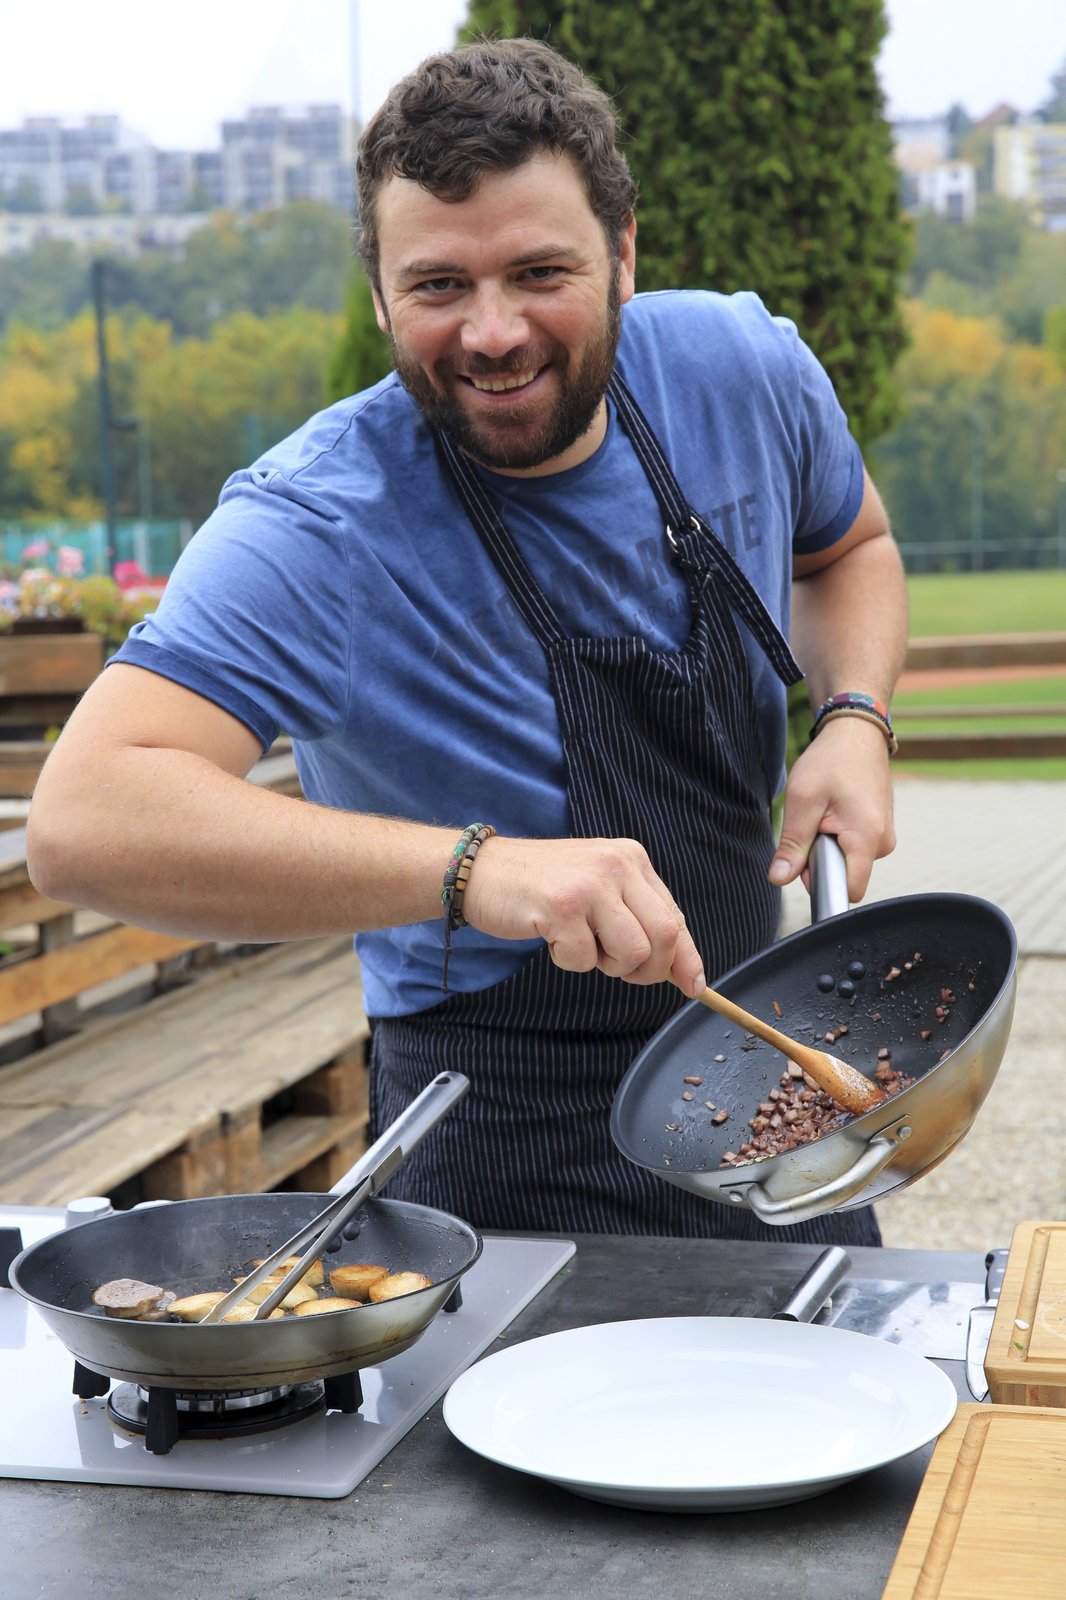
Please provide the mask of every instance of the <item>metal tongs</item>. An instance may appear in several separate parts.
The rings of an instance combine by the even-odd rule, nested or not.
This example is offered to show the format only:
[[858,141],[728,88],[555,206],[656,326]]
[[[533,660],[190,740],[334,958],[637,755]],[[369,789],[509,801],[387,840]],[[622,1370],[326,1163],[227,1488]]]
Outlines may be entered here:
[[265,1260],[209,1310],[198,1325],[217,1323],[264,1282],[282,1262],[295,1255],[300,1259],[257,1307],[252,1321],[265,1319],[283,1301],[314,1260],[341,1231],[366,1200],[376,1195],[411,1151],[469,1089],[469,1079],[458,1073],[443,1073],[430,1083],[333,1188],[338,1197],[269,1255]]

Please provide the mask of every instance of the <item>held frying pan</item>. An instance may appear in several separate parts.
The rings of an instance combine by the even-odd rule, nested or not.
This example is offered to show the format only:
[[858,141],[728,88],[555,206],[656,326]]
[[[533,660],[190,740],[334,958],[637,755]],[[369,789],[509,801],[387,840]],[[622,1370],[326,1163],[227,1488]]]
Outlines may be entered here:
[[[834,838],[821,835],[812,854],[812,924],[730,971],[714,987],[794,1038],[820,1046],[872,1077],[882,1048],[888,1048],[892,1066],[917,1080],[911,1087],[814,1142],[757,1161],[721,1169],[721,1155],[743,1143],[757,1106],[778,1083],[785,1064],[781,1054],[693,1000],[645,1045],[619,1086],[612,1109],[611,1133],[621,1153],[666,1181],[725,1206],[748,1206],[764,1223],[785,1225],[865,1205],[915,1181],[942,1160],[968,1131],[992,1084],[1007,1043],[1015,1003],[1017,942],[1011,922],[999,908],[981,898],[943,893],[902,897],[848,909],[844,858]],[[707,1100],[729,1117],[715,1125]],[[827,1045],[825,1035],[844,1025],[848,1030]]]
[[[331,1198],[323,1194],[272,1193],[189,1200],[113,1214],[56,1234],[24,1250],[10,1267],[10,1283],[32,1304],[75,1357],[90,1370],[128,1382],[187,1390],[253,1389],[321,1378],[375,1364],[408,1349],[423,1333],[482,1250],[482,1239],[466,1222],[420,1204],[372,1199],[358,1215],[359,1234],[323,1263],[328,1267],[361,1260],[425,1274],[432,1286],[394,1300],[329,1314],[226,1325],[131,1322],[102,1315],[92,1304],[92,1292],[102,1281],[129,1276],[186,1294],[233,1286],[233,1279],[317,1216]],[[463,1075],[446,1072],[433,1081],[330,1192],[336,1194],[355,1186],[397,1143],[409,1150],[469,1087]]]

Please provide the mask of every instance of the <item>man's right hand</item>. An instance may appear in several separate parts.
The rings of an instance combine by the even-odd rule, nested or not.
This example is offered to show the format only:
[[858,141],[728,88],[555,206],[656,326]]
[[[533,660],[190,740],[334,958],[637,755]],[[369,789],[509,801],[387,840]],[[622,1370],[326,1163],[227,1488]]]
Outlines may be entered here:
[[702,960],[670,891],[656,873],[643,846],[628,839],[575,839],[529,840],[495,836],[482,844],[464,894],[463,915],[478,930],[506,939],[543,938],[557,967],[571,971],[598,970],[631,983],[644,984],[673,980],[687,996],[694,997],[706,986]]

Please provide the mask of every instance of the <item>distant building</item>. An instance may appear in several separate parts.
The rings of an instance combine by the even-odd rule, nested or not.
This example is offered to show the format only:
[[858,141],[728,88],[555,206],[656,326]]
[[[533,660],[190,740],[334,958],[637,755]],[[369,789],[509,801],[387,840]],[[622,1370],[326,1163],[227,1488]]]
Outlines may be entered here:
[[903,119],[892,123],[895,163],[904,174],[915,174],[948,161],[951,151],[951,138],[947,117],[918,119]]
[[993,178],[994,190],[999,196],[1026,204],[1033,225],[1051,231],[1066,231],[1066,123],[1046,123],[1026,118],[1010,126],[1000,126],[995,129]]
[[974,128],[981,131],[990,130],[1015,123],[1022,114],[1017,108],[1006,102],[1000,102],[994,108],[973,124]]
[[201,151],[159,150],[111,115],[90,116],[78,127],[64,127],[59,117],[26,118],[19,129],[0,130],[0,212],[20,217],[108,215],[124,214],[139,218],[173,217],[217,209],[250,212],[274,209],[299,198],[321,201],[351,213],[354,205],[354,125],[337,105],[321,105],[296,111],[279,107],[252,108],[245,118],[222,123],[220,149]]
[[27,253],[46,241],[63,240],[89,252],[104,244],[115,255],[134,257],[156,251],[181,249],[190,235],[206,225],[207,213],[183,213],[179,215],[140,217],[113,213],[84,216],[75,216],[54,212],[29,214],[0,212],[0,256]]
[[971,222],[977,210],[977,174],[973,163],[961,161],[939,163],[916,173],[913,178],[915,203],[913,209],[931,211],[951,221]]

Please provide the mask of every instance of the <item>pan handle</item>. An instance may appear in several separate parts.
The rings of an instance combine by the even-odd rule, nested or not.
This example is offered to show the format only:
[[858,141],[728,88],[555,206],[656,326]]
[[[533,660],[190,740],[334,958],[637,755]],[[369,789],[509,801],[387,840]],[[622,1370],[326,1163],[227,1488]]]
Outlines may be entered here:
[[850,907],[847,884],[847,871],[846,858],[835,836],[821,833],[815,837],[810,856],[811,913],[813,922],[817,923],[848,911]]
[[443,1072],[430,1082],[379,1138],[328,1191],[335,1195],[352,1188],[373,1171],[391,1149],[399,1145],[406,1156],[466,1093],[470,1086],[470,1079],[457,1072]]
[[912,1129],[908,1121],[904,1120],[880,1130],[868,1143],[862,1153],[846,1172],[824,1184],[793,1197],[778,1201],[772,1199],[761,1183],[752,1183],[741,1195],[761,1221],[771,1225],[804,1222],[834,1210],[853,1198],[887,1166],[897,1151],[901,1142],[910,1137]]

